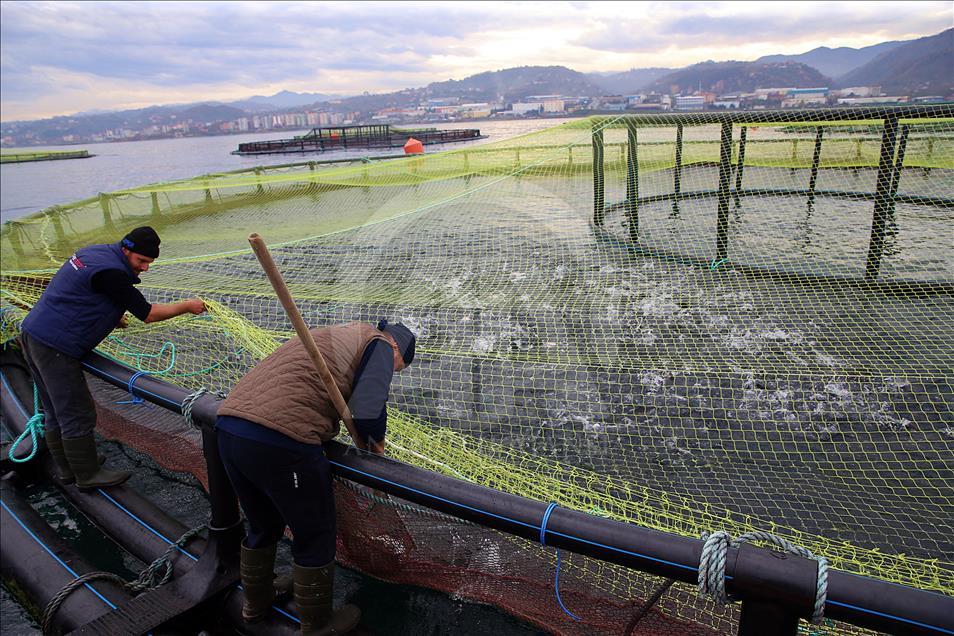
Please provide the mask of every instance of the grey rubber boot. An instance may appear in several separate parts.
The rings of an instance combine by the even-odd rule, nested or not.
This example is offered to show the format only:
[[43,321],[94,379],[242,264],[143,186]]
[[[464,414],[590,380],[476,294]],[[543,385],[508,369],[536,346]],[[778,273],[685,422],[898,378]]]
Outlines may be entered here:
[[294,596],[301,622],[301,636],[328,636],[336,634],[346,634],[355,628],[360,621],[361,611],[353,605],[345,605],[334,612],[333,607],[333,597],[334,575],[336,565],[333,561],[322,567],[313,567],[293,566]]
[[91,432],[83,436],[74,439],[62,438],[62,443],[65,456],[71,469],[75,476],[77,487],[83,491],[87,491],[105,487],[116,486],[126,481],[132,474],[128,471],[115,471],[102,468],[97,455],[94,436]]
[[243,589],[244,599],[242,613],[243,620],[250,623],[257,622],[263,618],[276,597],[276,591],[273,584],[274,578],[274,566],[277,544],[261,548],[247,548],[244,539],[241,546],[240,561],[240,576]]
[[57,468],[57,479],[64,484],[71,484],[75,482],[75,476],[67,460],[64,450],[60,430],[46,430],[44,436],[44,440]]

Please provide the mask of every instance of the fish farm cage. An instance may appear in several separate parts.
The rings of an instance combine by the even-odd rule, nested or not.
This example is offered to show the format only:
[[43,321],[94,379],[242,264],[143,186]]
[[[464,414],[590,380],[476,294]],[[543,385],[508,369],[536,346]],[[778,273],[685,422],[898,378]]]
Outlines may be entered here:
[[[418,334],[417,359],[394,380],[389,405],[388,459],[356,452],[345,435],[328,450],[337,474],[338,563],[387,581],[430,587],[460,598],[493,605],[548,632],[563,634],[742,634],[954,633],[954,105],[591,117],[501,142],[425,156],[341,165],[318,161],[208,175],[105,194],[6,223],[1,229],[2,339],[13,356],[20,322],[57,268],[80,246],[118,241],[132,227],[151,224],[163,238],[162,255],[139,286],[151,302],[203,297],[209,313],[115,331],[86,361],[99,415],[98,433],[148,454],[169,470],[191,473],[213,492],[208,546],[232,545],[212,536],[237,523],[238,509],[212,458],[202,454],[220,395],[295,332],[248,246],[248,234],[262,234],[309,325],[399,319]],[[4,421],[25,426],[33,414],[28,378],[12,381],[15,362],[4,366]],[[128,392],[166,408],[150,409],[123,397]],[[119,611],[102,605],[100,621]]]

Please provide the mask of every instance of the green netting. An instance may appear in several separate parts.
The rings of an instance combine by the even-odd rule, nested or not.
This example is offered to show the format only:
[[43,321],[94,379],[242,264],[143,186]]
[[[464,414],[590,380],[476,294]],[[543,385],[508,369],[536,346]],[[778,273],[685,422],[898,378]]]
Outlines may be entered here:
[[[687,536],[716,531],[768,530],[829,558],[835,568],[954,595],[954,454],[954,108],[937,107],[909,115],[874,110],[839,120],[836,111],[592,118],[486,146],[384,162],[339,166],[311,163],[210,175],[138,188],[51,209],[2,227],[3,337],[8,340],[54,270],[80,245],[116,240],[132,227],[150,223],[163,236],[163,253],[140,287],[153,302],[198,295],[208,302],[210,313],[116,332],[99,349],[105,354],[186,387],[224,391],[293,332],[246,242],[252,231],[265,237],[307,321],[314,325],[387,317],[407,324],[419,334],[418,360],[394,382],[389,437],[393,456],[416,465],[516,494]],[[581,564],[586,584],[622,598],[647,591],[636,573]],[[667,613],[724,631],[728,619],[687,594],[666,602]]]
[[87,150],[73,150],[71,151],[44,151],[28,152],[24,151],[16,152],[0,152],[0,163],[14,163],[55,160],[77,158],[86,158],[90,157]]

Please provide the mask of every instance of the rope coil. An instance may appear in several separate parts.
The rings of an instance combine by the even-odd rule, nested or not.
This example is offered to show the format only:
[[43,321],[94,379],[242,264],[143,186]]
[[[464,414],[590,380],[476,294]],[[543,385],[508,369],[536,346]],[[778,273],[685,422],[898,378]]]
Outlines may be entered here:
[[[40,404],[38,388],[36,384],[33,385],[34,405],[34,413],[25,424],[24,430],[10,446],[8,453],[8,458],[15,463],[24,463],[29,461],[36,455],[38,448],[38,437],[44,436],[44,413],[39,409]],[[15,456],[15,452],[17,448],[25,439],[29,434],[32,444],[32,448],[30,454],[26,458],[20,459]]]
[[110,581],[121,587],[125,587],[128,583],[118,575],[107,572],[98,571],[87,573],[72,580],[53,596],[43,612],[41,619],[41,629],[44,636],[58,633],[54,628],[53,619],[62,604],[71,593],[91,581],[98,580],[105,580]]
[[744,534],[734,540],[728,532],[719,531],[702,536],[705,542],[700,559],[698,574],[698,585],[699,595],[703,597],[710,596],[717,604],[724,605],[737,600],[728,595],[725,589],[725,567],[728,548],[739,548],[742,543],[759,540],[770,543],[788,553],[818,561],[815,599],[811,621],[814,625],[820,623],[824,616],[824,609],[827,596],[828,574],[828,562],[826,558],[815,555],[805,548],[791,543],[785,539],[767,532],[757,531]]
[[[68,583],[52,597],[43,612],[41,622],[43,635],[58,633],[54,631],[53,619],[63,603],[70,594],[91,581],[98,580],[110,581],[133,594],[137,594],[162,585],[166,583],[172,578],[173,570],[171,559],[172,554],[183,546],[192,538],[198,535],[207,526],[203,525],[188,531],[168,547],[166,551],[140,572],[136,581],[128,582],[121,577],[113,573],[100,571],[89,572],[72,580]],[[165,572],[160,577],[159,572],[164,568]]]

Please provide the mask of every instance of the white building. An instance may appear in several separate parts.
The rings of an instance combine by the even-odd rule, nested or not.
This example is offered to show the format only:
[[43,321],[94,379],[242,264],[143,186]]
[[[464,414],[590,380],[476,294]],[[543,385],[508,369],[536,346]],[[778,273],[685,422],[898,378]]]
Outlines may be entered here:
[[516,114],[524,115],[530,113],[538,113],[542,110],[543,106],[541,103],[535,103],[517,102],[512,104],[512,109],[515,115]]
[[690,95],[688,96],[676,96],[674,110],[681,111],[703,111],[705,104],[705,97],[700,95],[698,96]]

